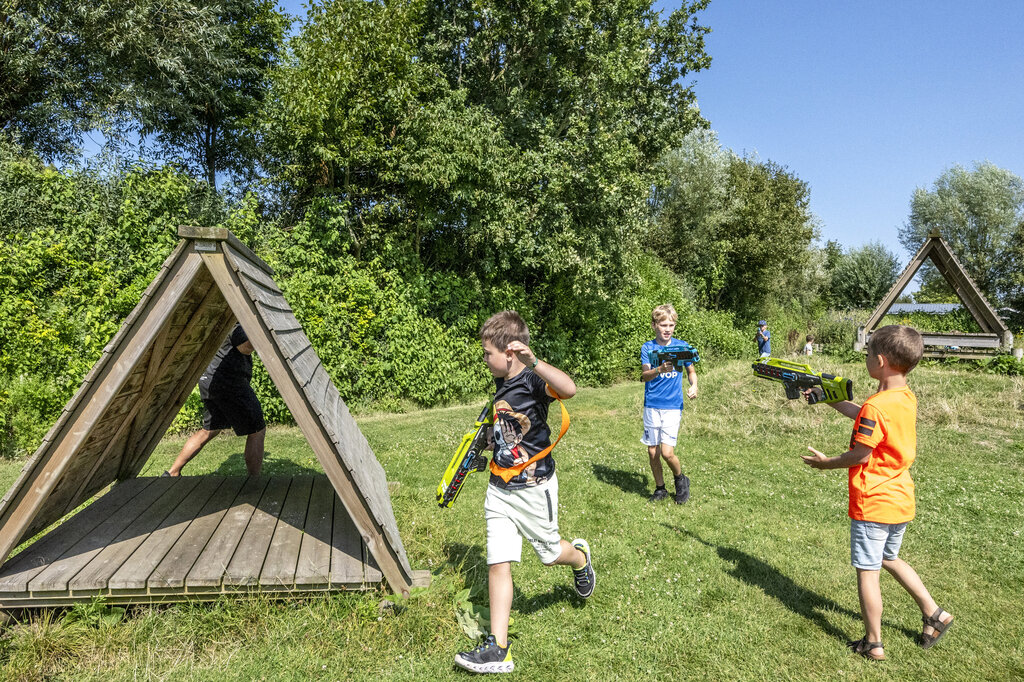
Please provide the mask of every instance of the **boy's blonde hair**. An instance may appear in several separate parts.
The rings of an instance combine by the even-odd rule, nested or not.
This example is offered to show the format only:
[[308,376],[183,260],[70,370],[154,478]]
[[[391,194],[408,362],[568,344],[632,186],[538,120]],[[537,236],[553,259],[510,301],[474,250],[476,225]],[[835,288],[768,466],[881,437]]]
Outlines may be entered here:
[[666,319],[670,319],[675,323],[678,319],[678,315],[672,304],[666,303],[655,307],[652,312],[652,323],[657,324]]
[[923,355],[923,340],[919,332],[913,328],[901,325],[889,325],[879,329],[872,334],[869,340],[867,349],[868,353],[884,356],[894,369],[904,374],[909,373],[919,362]]
[[481,341],[489,341],[499,350],[504,351],[510,342],[517,340],[529,346],[530,337],[527,325],[520,315],[516,311],[506,310],[491,316],[480,328],[479,334]]
[[814,340],[814,336],[813,334],[810,334],[806,335],[806,341],[809,342],[813,342]]

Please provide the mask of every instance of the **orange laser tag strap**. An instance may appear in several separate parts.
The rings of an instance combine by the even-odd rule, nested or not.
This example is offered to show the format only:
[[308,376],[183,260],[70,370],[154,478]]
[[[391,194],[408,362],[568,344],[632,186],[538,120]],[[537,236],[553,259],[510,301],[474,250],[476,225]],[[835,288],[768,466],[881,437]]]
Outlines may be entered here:
[[517,476],[527,467],[550,453],[566,433],[570,425],[570,419],[569,414],[561,398],[551,389],[554,396],[558,401],[560,405],[562,416],[562,422],[559,434],[555,442],[526,461],[508,468],[501,467],[496,464],[492,458],[490,465],[490,472],[500,477],[507,483],[513,478]]

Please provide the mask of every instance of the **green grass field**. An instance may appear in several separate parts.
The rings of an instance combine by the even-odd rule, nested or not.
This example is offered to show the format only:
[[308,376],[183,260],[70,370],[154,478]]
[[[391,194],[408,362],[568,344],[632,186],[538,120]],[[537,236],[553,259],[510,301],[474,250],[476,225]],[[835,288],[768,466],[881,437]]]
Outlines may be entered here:
[[[568,569],[543,567],[526,546],[523,564],[514,567],[515,676],[529,680],[704,679],[1006,680],[1024,678],[1024,452],[1024,381],[945,367],[922,367],[910,376],[919,401],[918,458],[912,470],[917,486],[918,515],[907,531],[901,556],[915,567],[939,603],[956,615],[956,623],[941,644],[926,653],[914,643],[922,623],[915,605],[890,576],[883,575],[885,663],[872,663],[849,654],[844,642],[862,635],[854,571],[849,565],[846,473],[811,471],[798,457],[810,444],[832,455],[845,451],[852,423],[827,407],[785,401],[781,385],[753,379],[746,361],[705,365],[698,398],[684,412],[678,452],[692,483],[692,500],[685,506],[647,503],[653,483],[640,440],[641,384],[582,390],[568,405],[574,425],[555,452],[560,480],[560,525],[565,538],[586,537],[593,548],[598,590],[585,605],[575,598]],[[358,421],[395,486],[392,501],[411,563],[434,572],[433,585],[390,611],[377,610],[385,591],[274,602],[259,599],[130,609],[119,621],[97,608],[42,612],[5,627],[0,643],[3,679],[204,680],[458,680],[468,676],[452,668],[452,655],[472,645],[456,621],[454,595],[470,586],[474,602],[486,605],[482,475],[470,480],[454,510],[438,510],[433,493],[451,452],[482,406],[477,404],[398,415],[368,414]],[[321,470],[297,429],[278,428],[268,434],[266,474]],[[190,465],[185,474],[243,474],[242,439],[221,437]],[[838,365],[827,357],[815,357],[815,367],[853,377],[859,402],[872,386],[862,365]],[[175,456],[183,440],[170,438],[162,443],[143,474],[156,476]],[[23,463],[0,462],[0,484],[8,488]]]

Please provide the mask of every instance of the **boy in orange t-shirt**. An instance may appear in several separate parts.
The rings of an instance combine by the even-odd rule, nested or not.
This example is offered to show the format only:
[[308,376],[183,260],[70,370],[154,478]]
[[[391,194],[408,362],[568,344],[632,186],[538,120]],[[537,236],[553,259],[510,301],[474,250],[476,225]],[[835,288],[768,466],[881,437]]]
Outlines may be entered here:
[[943,636],[954,617],[936,604],[913,568],[897,556],[906,526],[915,514],[914,484],[908,471],[916,456],[916,398],[907,385],[906,376],[918,363],[924,353],[921,334],[909,326],[891,325],[878,330],[870,337],[866,361],[869,376],[879,381],[878,391],[861,406],[849,401],[830,404],[840,413],[855,420],[849,451],[836,457],[829,457],[808,446],[812,454],[801,456],[810,467],[821,469],[849,468],[849,515],[851,519],[851,563],[857,570],[861,611],[866,636],[850,644],[855,652],[874,660],[885,660],[880,634],[882,602],[879,584],[880,568],[885,568],[914,598],[921,610],[924,626],[920,641],[922,648],[930,648]]

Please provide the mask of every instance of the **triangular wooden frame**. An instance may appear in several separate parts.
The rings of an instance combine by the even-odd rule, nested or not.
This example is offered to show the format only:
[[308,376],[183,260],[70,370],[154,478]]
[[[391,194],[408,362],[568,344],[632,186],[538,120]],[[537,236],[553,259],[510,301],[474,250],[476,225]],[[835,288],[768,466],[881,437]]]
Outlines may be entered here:
[[[983,331],[979,334],[963,333],[922,333],[926,347],[955,347],[961,356],[984,349],[990,351],[996,349],[1009,350],[1013,345],[1013,335],[956,258],[952,251],[937,231],[932,231],[925,242],[911,260],[864,325],[858,328],[854,350],[864,350],[872,333],[927,260],[930,259]],[[925,355],[944,355],[948,353],[941,351],[926,351]]]
[[242,323],[260,358],[317,457],[355,527],[386,580],[395,591],[403,593],[429,579],[428,572],[411,570],[396,524],[384,472],[274,280],[274,271],[225,228],[181,227],[178,232],[182,239],[82,384],[0,504],[0,563],[7,559],[13,549],[110,485],[137,476],[236,320]]

